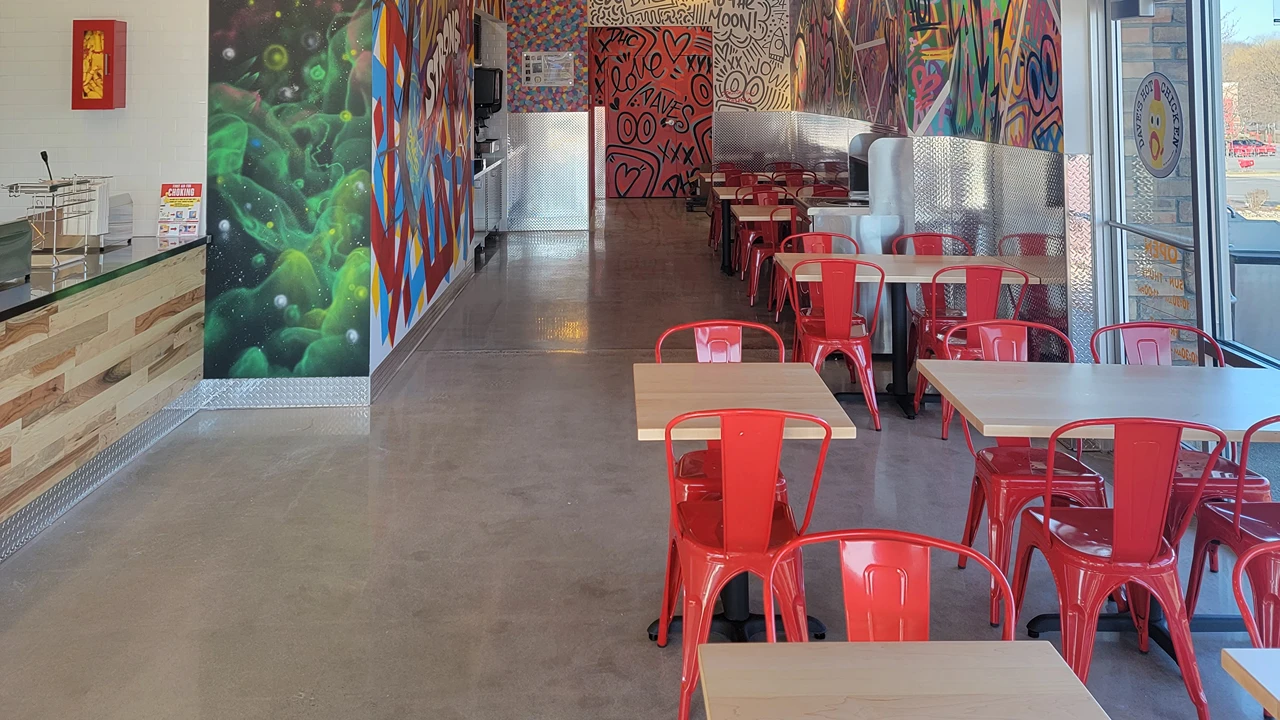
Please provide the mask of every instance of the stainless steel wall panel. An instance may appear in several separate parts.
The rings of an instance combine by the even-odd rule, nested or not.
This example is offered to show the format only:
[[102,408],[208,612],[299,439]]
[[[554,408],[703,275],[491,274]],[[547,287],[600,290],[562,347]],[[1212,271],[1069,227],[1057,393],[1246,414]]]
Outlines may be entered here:
[[793,113],[789,111],[751,112],[721,111],[713,113],[713,156],[715,162],[735,162],[745,169],[761,172],[769,161],[793,157],[794,128]]
[[872,125],[864,121],[832,116],[801,112],[792,112],[792,130],[794,134],[792,158],[809,168],[817,167],[821,162],[830,161],[847,162],[849,144],[854,136],[872,130]]
[[207,409],[330,407],[366,406],[370,404],[371,388],[369,377],[317,377],[313,378],[208,379],[203,380],[201,385],[208,393]]
[[1096,276],[1094,270],[1094,215],[1092,205],[1093,193],[1091,159],[1087,154],[1066,155],[1064,179],[1067,231],[1066,235],[1067,281],[1066,287],[1069,335],[1076,350],[1078,362],[1087,362],[1091,360],[1088,349],[1090,339],[1097,326]]
[[512,231],[545,230],[585,230],[589,228],[589,152],[588,113],[579,112],[511,113],[508,118],[508,229]]

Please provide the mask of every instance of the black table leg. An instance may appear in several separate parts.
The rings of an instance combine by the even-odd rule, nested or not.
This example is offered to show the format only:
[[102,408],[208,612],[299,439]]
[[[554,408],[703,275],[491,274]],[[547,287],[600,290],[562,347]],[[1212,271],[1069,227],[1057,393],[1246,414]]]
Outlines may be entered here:
[[[1217,615],[1197,614],[1190,622],[1191,632],[1238,633],[1247,632],[1240,615]],[[1162,607],[1152,598],[1148,629],[1150,641],[1161,649],[1177,663],[1177,658]],[[1136,633],[1136,628],[1129,613],[1103,613],[1098,617],[1097,632]],[[1043,632],[1061,632],[1061,622],[1059,613],[1038,615],[1027,622],[1027,635],[1032,638],[1038,638]]]
[[732,242],[731,223],[732,223],[731,204],[727,198],[721,201],[722,249],[722,262],[721,269],[724,274],[733,276],[732,251],[731,246]]
[[892,344],[892,384],[886,389],[894,398],[908,419],[915,419],[914,399],[909,386],[910,358],[908,354],[910,327],[910,310],[908,306],[906,285],[902,283],[891,283],[889,287],[890,293]]
[[[713,615],[711,633],[720,635],[733,642],[761,641],[765,639],[766,625],[764,615],[749,612],[749,574],[743,573],[736,576],[725,585],[720,595],[722,612]],[[819,619],[808,617],[808,632],[816,639],[825,639],[826,627]],[[669,634],[683,632],[682,618],[676,615],[669,628]],[[658,624],[655,620],[649,627],[648,632],[651,641],[657,641]],[[776,623],[780,637],[785,638],[781,617],[777,616]]]

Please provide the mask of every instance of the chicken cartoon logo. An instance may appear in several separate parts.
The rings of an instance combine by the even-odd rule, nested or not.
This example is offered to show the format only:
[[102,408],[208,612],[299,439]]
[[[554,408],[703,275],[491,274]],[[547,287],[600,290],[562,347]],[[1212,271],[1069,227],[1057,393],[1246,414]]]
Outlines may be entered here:
[[1150,162],[1153,170],[1159,170],[1164,168],[1165,135],[1168,125],[1168,110],[1165,102],[1162,98],[1161,91],[1162,86],[1157,78],[1153,84],[1153,94],[1148,106],[1146,125],[1146,132],[1149,145]]
[[1183,138],[1182,108],[1175,88],[1167,77],[1158,72],[1147,75],[1139,86],[1135,100],[1132,129],[1138,156],[1148,171],[1154,176],[1160,178],[1167,177],[1176,169],[1180,157]]

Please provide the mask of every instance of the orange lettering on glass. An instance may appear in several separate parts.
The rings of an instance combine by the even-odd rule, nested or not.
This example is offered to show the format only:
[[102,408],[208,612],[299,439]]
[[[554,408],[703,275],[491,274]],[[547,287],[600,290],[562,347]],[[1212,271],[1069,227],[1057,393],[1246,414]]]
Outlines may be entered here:
[[82,50],[82,97],[89,100],[98,99],[103,99],[105,94],[105,41],[104,32],[100,30],[92,30],[84,32]]

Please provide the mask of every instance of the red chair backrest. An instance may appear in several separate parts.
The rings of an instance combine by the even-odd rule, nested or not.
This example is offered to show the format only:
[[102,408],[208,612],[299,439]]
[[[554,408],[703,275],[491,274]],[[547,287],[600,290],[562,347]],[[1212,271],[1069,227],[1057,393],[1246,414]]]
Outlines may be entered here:
[[755,205],[779,205],[784,194],[776,190],[766,191],[761,191],[757,190],[752,193],[749,202]]
[[858,274],[859,268],[866,267],[878,278],[874,311],[868,319],[866,330],[867,335],[874,334],[885,280],[884,269],[873,263],[851,258],[824,258],[801,261],[794,266],[793,278],[798,275],[803,267],[810,265],[818,265],[822,276],[821,287],[824,333],[827,338],[846,339],[852,338],[853,315],[859,311]]
[[765,409],[724,409],[691,412],[677,416],[668,423],[665,434],[671,506],[674,510],[679,500],[679,484],[677,480],[673,430],[682,423],[704,419],[718,419],[723,460],[723,550],[737,552],[762,552],[768,548],[771,537],[784,428],[788,421],[813,424],[822,428],[823,434],[805,517],[797,532],[804,533],[810,522],[832,433],[830,425],[819,417],[799,413]]
[[[982,351],[982,360],[990,362],[1027,362],[1029,358],[1030,330],[1044,331],[1053,335],[1061,341],[1066,349],[1068,362],[1075,363],[1074,350],[1068,337],[1058,329],[1045,324],[1018,320],[989,320],[960,323],[949,328],[943,335],[943,347],[949,346],[955,333],[963,331],[969,339],[976,339]],[[1029,438],[997,437],[997,445],[1003,447],[1027,447],[1031,445]],[[963,427],[966,442],[971,453],[976,457],[977,453],[972,441],[968,420],[964,419]]]
[[814,185],[818,184],[818,178],[816,174],[811,171],[803,170],[787,170],[781,179],[784,185],[795,187]]
[[789,161],[779,161],[765,164],[765,172],[773,172],[797,170],[804,170],[803,165],[797,162]]
[[1090,340],[1090,347],[1094,362],[1099,363],[1098,341],[1101,336],[1111,331],[1120,331],[1126,365],[1158,365],[1167,366],[1173,364],[1172,338],[1177,332],[1189,332],[1195,334],[1211,352],[1219,367],[1225,366],[1225,355],[1220,345],[1207,333],[1195,327],[1159,321],[1136,321],[1106,326],[1095,331]]
[[[1083,420],[1063,425],[1050,435],[1048,447],[1053,448],[1062,437],[1078,430],[1094,427],[1111,427],[1114,435],[1113,543],[1110,563],[1146,563],[1153,560],[1166,540],[1176,548],[1194,513],[1189,510],[1184,518],[1175,518],[1177,531],[1165,539],[1166,522],[1182,438],[1186,430],[1195,430],[1218,441],[1209,456],[1194,496],[1186,506],[1193,509],[1198,506],[1205,487],[1228,441],[1222,430],[1204,424],[1159,418],[1111,418]],[[1043,518],[1046,534],[1051,524],[1055,453],[1048,453]]]
[[740,170],[740,166],[734,162],[723,161],[716,163],[713,167],[713,171]]
[[809,188],[811,197],[824,198],[848,198],[848,189],[840,185],[820,184],[816,184]]
[[1061,242],[1061,239],[1041,233],[1015,233],[1003,237],[997,242],[996,255],[1007,256],[1043,256],[1048,254],[1048,245],[1051,237]]
[[722,171],[724,175],[724,185],[728,187],[738,187],[742,185],[742,181],[744,174],[740,169],[734,168],[727,168]]
[[759,323],[733,320],[707,320],[682,324],[669,328],[660,335],[655,347],[656,363],[662,363],[662,348],[665,340],[672,334],[686,330],[693,330],[697,359],[699,363],[742,362],[742,341],[744,328],[750,328],[762,331],[772,337],[778,350],[778,362],[785,362],[785,345],[779,334],[772,328]]
[[742,184],[761,185],[774,185],[771,175],[766,173],[743,173],[742,176],[743,179]]
[[1250,426],[1244,433],[1240,447],[1238,466],[1240,470],[1237,477],[1237,484],[1234,505],[1234,530],[1239,534],[1248,464],[1249,455],[1254,435],[1262,429],[1280,422],[1280,414],[1262,419]]
[[[1016,623],[1013,593],[1007,578],[990,559],[974,549],[945,540],[896,530],[855,529],[816,533],[795,538],[778,552],[770,568],[765,587],[773,587],[776,569],[803,546],[838,541],[848,640],[854,642],[928,641],[929,637],[930,603],[930,548],[936,548],[972,559],[985,567],[995,580],[1004,602],[1007,620],[1002,626],[1002,640],[1013,641]],[[777,641],[773,606],[773,593],[765,592],[766,631],[769,642]],[[803,642],[808,640],[807,634],[797,640]]]
[[[951,272],[963,272],[965,277],[965,288],[966,320],[974,322],[995,319],[998,313],[1000,296],[1006,274],[1018,276],[1022,281],[1021,288],[1014,302],[1012,317],[1017,319],[1030,279],[1029,274],[1019,269],[1004,265],[966,265],[943,267],[935,273],[929,286],[937,287],[942,276]],[[933,292],[928,295],[927,315],[939,318],[938,307],[939,299],[945,293]],[[971,337],[967,341],[970,347],[976,347],[975,339]]]
[[[1272,556],[1267,561],[1275,561],[1280,558],[1280,540],[1254,545],[1238,557],[1233,572],[1233,591],[1252,644],[1256,648],[1266,647],[1253,613],[1244,594],[1243,577],[1249,565],[1262,555]],[[1272,601],[1261,608],[1256,608],[1257,612],[1274,614],[1280,609],[1272,596]]]
[[[975,255],[973,246],[966,240],[957,236],[943,233],[915,233],[899,236],[892,242],[891,249],[892,254],[906,254],[908,241],[916,255],[933,255],[956,254]],[[957,245],[965,249],[965,253],[945,252],[947,244]]]
[[[790,235],[784,241],[784,245],[791,241],[799,241],[801,249],[794,249],[789,252],[823,253],[828,254],[833,252],[834,238],[842,238],[852,243],[857,253],[861,252],[859,243],[853,238],[844,234],[828,232],[807,232]],[[795,244],[789,246],[794,248]]]

